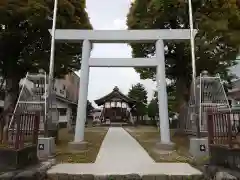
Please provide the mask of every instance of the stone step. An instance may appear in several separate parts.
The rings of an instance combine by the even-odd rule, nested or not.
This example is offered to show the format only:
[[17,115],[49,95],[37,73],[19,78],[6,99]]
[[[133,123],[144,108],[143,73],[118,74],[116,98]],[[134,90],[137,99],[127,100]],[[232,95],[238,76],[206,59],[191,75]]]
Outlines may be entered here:
[[77,174],[73,175],[65,174],[48,174],[47,179],[50,180],[55,180],[60,179],[65,180],[73,180],[77,179],[86,180],[209,180],[209,178],[204,178],[204,176],[202,175],[194,175],[190,176],[184,175],[185,176],[179,175],[173,175],[173,176],[161,174],[157,175],[147,175],[131,174],[121,175],[117,174],[107,175],[102,175],[84,174]]
[[28,167],[23,166],[22,168],[9,171],[3,171],[5,170],[0,167],[0,180],[8,180],[12,179],[19,180],[46,180],[47,174],[48,169],[52,167],[52,166],[56,164],[56,162],[54,159],[50,159],[47,161],[43,162],[39,162],[30,166],[26,166]]
[[112,123],[111,122],[110,127],[121,127],[125,124],[128,124],[126,123]]
[[120,127],[129,126],[133,126],[131,124],[127,123],[111,123],[109,124],[101,124],[101,126],[106,127]]

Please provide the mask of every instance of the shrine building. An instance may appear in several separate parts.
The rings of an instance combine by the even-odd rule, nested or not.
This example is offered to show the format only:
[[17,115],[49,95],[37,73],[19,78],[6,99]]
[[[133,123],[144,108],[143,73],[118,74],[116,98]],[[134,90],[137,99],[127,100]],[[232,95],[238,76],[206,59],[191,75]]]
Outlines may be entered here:
[[131,112],[132,109],[136,103],[137,102],[133,99],[125,95],[121,92],[120,92],[118,87],[116,86],[111,93],[110,93],[99,99],[95,100],[95,103],[99,106],[103,106],[100,118],[101,122],[102,123],[111,124],[115,123],[134,124]]

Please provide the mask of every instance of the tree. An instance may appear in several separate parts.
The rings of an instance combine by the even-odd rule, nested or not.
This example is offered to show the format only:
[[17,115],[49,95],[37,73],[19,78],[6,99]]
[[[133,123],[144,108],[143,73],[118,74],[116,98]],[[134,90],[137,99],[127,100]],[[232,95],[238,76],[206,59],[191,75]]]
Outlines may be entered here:
[[138,83],[135,85],[133,85],[129,91],[128,96],[133,99],[136,100],[136,110],[137,116],[143,116],[147,113],[147,109],[146,105],[147,103],[147,92],[145,88],[142,84]]
[[148,105],[147,109],[148,113],[148,115],[151,119],[155,119],[155,117],[159,115],[159,112],[157,99],[155,99],[153,98]]
[[89,115],[92,111],[94,108],[92,105],[92,104],[88,99],[87,101],[87,115]]
[[[176,89],[174,83],[170,83],[167,87],[168,97],[168,108],[170,118],[175,112],[176,106]],[[158,100],[158,93],[156,90],[154,93],[154,96],[148,105],[148,116],[151,117],[151,118],[159,115]]]
[[171,83],[167,86],[168,102],[168,106],[169,114],[171,114],[175,113],[177,108],[176,105],[177,107],[176,94],[176,87],[175,83]]
[[[240,43],[239,31],[240,29],[240,11],[236,0],[229,1],[221,0],[193,0],[193,9],[194,27],[199,30],[195,41],[196,43],[196,58],[197,76],[203,70],[207,70],[213,75],[219,72],[223,79],[229,81],[232,77],[229,73],[229,68],[236,63],[235,61]],[[132,4],[127,19],[127,24],[129,29],[184,29],[189,28],[188,7],[187,1],[181,0],[135,0]],[[165,53],[166,73],[167,78],[174,82],[176,93],[177,111],[182,103],[187,100],[191,79],[191,65],[190,46],[189,41],[179,42],[167,41],[169,42],[164,42],[166,47]],[[155,44],[135,44],[131,44],[133,57],[147,57],[155,55]],[[142,79],[155,79],[155,69],[147,68],[136,68]]]
[[[24,77],[27,72],[36,72],[40,69],[43,69],[48,72],[50,52],[50,35],[48,31],[52,26],[52,22],[53,0],[30,0],[26,1],[22,0],[2,0],[0,3],[0,74],[6,81],[6,94],[4,108],[5,109],[12,105],[14,105],[18,95],[19,85],[18,86],[20,79]],[[62,28],[67,29],[71,28],[86,29],[91,29],[92,27],[85,9],[85,0],[80,1],[70,0],[60,0],[58,5],[57,28]],[[64,75],[70,71],[80,69],[81,44],[57,43],[55,50],[55,76],[59,76]]]
[[86,117],[87,119],[85,123],[87,126],[88,122],[88,116],[90,115],[94,108],[92,105],[92,103],[88,100],[87,99],[87,104],[86,113]]

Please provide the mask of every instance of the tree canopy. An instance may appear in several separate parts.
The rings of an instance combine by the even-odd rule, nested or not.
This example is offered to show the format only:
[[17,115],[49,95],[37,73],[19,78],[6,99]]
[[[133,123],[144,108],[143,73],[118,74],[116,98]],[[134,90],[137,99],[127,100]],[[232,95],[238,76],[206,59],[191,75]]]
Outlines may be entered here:
[[[236,0],[227,1],[225,0],[193,0],[193,8],[194,28],[198,30],[197,38],[195,38],[196,48],[196,58],[197,76],[203,70],[207,70],[213,75],[219,72],[223,79],[228,80],[232,77],[229,72],[229,68],[236,63],[235,60],[239,49],[240,41],[239,32],[240,34],[240,10]],[[127,19],[127,24],[129,29],[189,29],[188,5],[187,1],[181,0],[135,0],[132,4]],[[192,71],[191,66],[191,60],[190,45],[189,41],[180,42],[172,41],[165,41],[166,51],[165,49],[166,75],[173,83],[171,84],[176,88],[177,102],[181,103],[189,92]],[[133,57],[149,57],[155,55],[155,44],[131,44]],[[141,78],[146,79],[148,78],[155,79],[155,69],[151,68],[136,68],[136,72],[140,73]]]
[[[0,5],[0,75],[6,79],[7,93],[14,95],[18,90],[18,83],[20,79],[24,77],[27,72],[38,72],[39,69],[43,69],[48,72],[50,55],[51,37],[48,30],[52,28],[53,5],[54,1],[50,0],[1,0]],[[79,0],[60,0],[58,5],[57,24],[56,28],[70,29],[68,28],[87,29],[92,29],[86,10],[85,12],[85,0],[77,1]],[[64,75],[71,70],[76,70],[80,68],[81,44],[57,43],[55,49],[55,67],[54,72],[56,76]]]
[[136,111],[138,112],[136,112],[138,116],[142,116],[146,114],[147,112],[147,92],[145,88],[142,83],[138,83],[134,85],[133,85],[129,91],[128,94],[129,97],[137,101],[136,104]]

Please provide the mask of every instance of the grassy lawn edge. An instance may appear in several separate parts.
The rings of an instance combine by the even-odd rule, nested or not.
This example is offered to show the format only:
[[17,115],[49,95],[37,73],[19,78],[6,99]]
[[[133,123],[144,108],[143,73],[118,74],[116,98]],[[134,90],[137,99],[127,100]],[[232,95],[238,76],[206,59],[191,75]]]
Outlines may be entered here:
[[72,141],[74,136],[74,133],[69,133],[67,129],[66,128],[62,129],[59,130],[59,141],[57,145],[56,146],[56,157],[57,163],[94,163],[98,154],[99,151],[102,143],[108,131],[108,127],[93,127],[91,128],[85,128],[85,134],[84,132],[85,137],[84,137],[86,142],[88,143],[87,146],[87,150],[81,152],[73,153],[68,150],[68,143]]
[[165,151],[161,151],[156,148],[156,143],[159,141],[160,137],[160,133],[157,128],[153,127],[149,127],[148,126],[144,127],[135,127],[136,129],[129,127],[124,128],[146,151],[150,157],[152,157],[155,162],[169,162],[188,163],[194,167],[198,167],[204,164],[208,161],[208,157],[205,157],[201,159],[196,159],[189,154],[189,137],[186,135],[176,135],[174,131],[171,131],[171,139],[175,144],[174,150],[169,152]]

